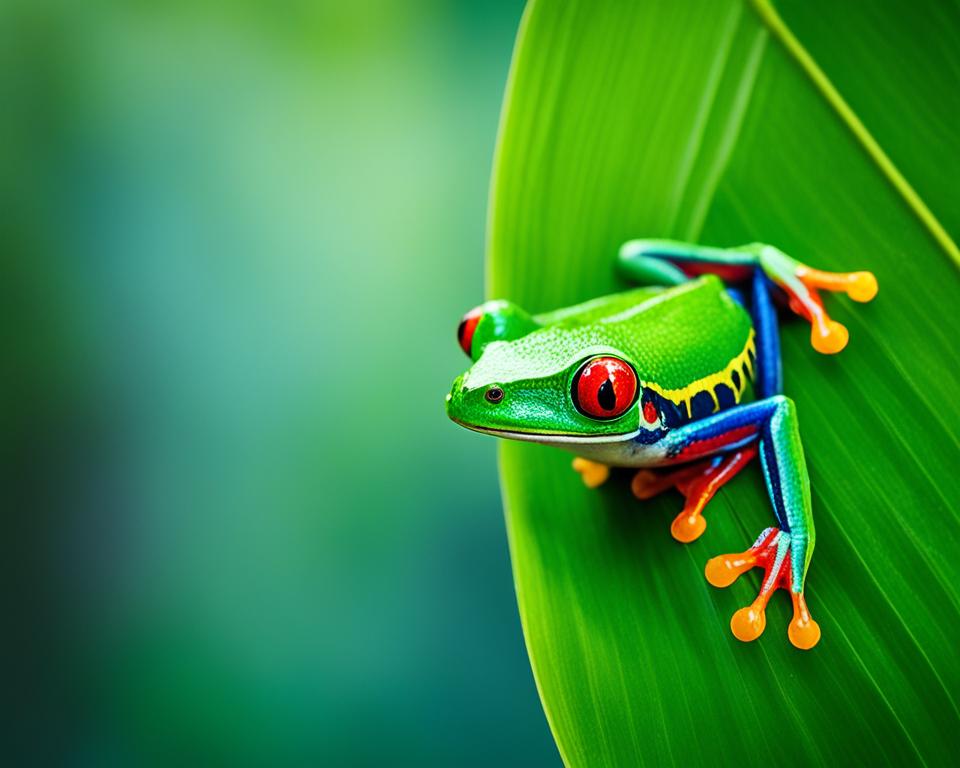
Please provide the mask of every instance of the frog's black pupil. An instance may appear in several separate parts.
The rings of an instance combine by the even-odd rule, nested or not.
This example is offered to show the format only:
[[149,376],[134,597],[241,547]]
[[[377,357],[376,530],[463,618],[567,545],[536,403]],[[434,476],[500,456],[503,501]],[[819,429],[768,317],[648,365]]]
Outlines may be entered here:
[[457,334],[458,342],[462,344],[465,331],[466,327],[466,319],[463,319],[460,323],[457,330]]
[[608,377],[599,387],[597,395],[597,401],[602,408],[607,411],[611,411],[615,409],[616,405],[616,395],[612,381]]
[[485,396],[488,401],[492,403],[496,403],[500,402],[503,398],[504,394],[503,390],[498,387],[492,387],[486,391]]

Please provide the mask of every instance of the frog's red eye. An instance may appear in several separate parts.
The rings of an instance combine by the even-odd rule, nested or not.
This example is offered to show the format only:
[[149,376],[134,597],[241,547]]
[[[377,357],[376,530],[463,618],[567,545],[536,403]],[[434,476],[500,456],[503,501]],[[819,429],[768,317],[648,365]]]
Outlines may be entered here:
[[579,411],[590,418],[602,420],[614,419],[626,412],[635,401],[637,393],[637,380],[635,372],[626,362],[613,357],[604,356],[591,359],[584,364],[574,378],[572,389],[573,402]]
[[460,346],[468,356],[472,357],[472,342],[474,333],[477,325],[482,316],[482,312],[479,307],[472,310],[465,315],[458,326],[457,335]]

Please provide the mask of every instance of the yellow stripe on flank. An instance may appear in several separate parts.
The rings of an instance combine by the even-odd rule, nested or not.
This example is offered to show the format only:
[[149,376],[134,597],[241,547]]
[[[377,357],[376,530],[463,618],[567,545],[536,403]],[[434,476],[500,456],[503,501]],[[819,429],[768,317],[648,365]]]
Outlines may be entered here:
[[[746,382],[743,372],[744,365],[748,369],[750,378],[754,378],[754,368],[750,355],[756,356],[755,333],[752,328],[743,350],[728,363],[726,367],[719,371],[697,380],[680,389],[665,389],[652,382],[645,382],[645,385],[663,397],[680,407],[685,407],[689,418],[692,414],[692,401],[697,394],[707,391],[714,402],[714,411],[719,410],[719,402],[714,388],[719,384],[726,384],[734,394],[735,402],[739,404]],[[734,384],[733,377],[735,371],[741,380],[739,388]]]

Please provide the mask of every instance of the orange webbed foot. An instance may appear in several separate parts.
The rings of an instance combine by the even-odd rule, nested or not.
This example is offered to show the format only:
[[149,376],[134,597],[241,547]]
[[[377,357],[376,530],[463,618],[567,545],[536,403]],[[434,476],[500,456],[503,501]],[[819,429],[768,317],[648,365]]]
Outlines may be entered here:
[[706,579],[715,587],[728,587],[742,574],[754,567],[763,567],[765,572],[761,587],[756,599],[750,605],[735,611],[730,623],[732,633],[741,641],[747,642],[757,639],[763,632],[766,626],[765,609],[772,593],[779,588],[787,589],[791,595],[794,611],[794,616],[788,628],[788,638],[795,647],[804,650],[812,648],[819,642],[821,634],[819,626],[809,613],[802,589],[794,591],[790,553],[790,535],[775,528],[767,528],[746,552],[719,556],[708,561],[705,570]]

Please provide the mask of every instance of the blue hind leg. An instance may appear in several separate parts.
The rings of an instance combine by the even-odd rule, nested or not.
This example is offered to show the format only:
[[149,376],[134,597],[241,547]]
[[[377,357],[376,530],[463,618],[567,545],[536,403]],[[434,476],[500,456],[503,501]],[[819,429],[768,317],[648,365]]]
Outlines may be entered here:
[[[759,373],[757,381],[757,397],[763,399],[783,392],[777,313],[770,296],[775,286],[761,267],[757,256],[750,254],[666,241],[630,241],[620,250],[619,269],[626,277],[643,284],[680,285],[691,278],[681,267],[696,264],[695,274],[704,272],[716,274],[730,284],[750,279],[752,290],[750,310],[757,336],[757,348]],[[743,304],[742,295],[739,290],[730,287],[729,292],[734,299]]]
[[[877,281],[870,272],[833,273],[816,270],[788,256],[770,245],[756,243],[729,249],[716,248],[668,240],[649,239],[629,241],[622,246],[619,255],[619,269],[627,278],[650,284],[676,285],[690,278],[706,273],[717,275],[728,284],[747,281],[758,271],[784,291],[789,300],[790,309],[811,323],[811,344],[820,352],[828,354],[839,352],[847,344],[848,334],[846,328],[831,319],[825,311],[819,291],[844,292],[855,301],[868,302],[877,294]],[[766,393],[770,396],[780,390]]]
[[778,319],[771,299],[772,283],[761,270],[754,270],[752,284],[752,301],[751,312],[757,339],[757,351],[758,369],[756,383],[758,399],[765,399],[783,392]]

